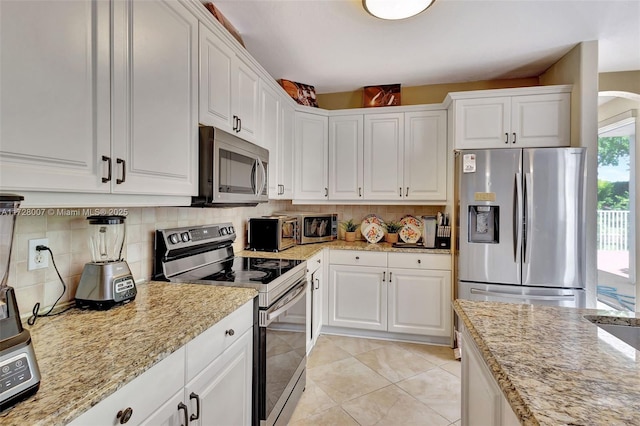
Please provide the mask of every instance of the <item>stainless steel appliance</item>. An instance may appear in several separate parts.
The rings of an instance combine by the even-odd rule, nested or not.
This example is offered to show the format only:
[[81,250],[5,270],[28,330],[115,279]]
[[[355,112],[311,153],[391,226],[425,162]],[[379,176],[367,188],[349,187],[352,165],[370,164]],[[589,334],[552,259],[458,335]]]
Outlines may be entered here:
[[192,199],[192,205],[196,206],[237,205],[256,205],[262,202],[268,202],[268,172],[269,154],[268,150],[216,128],[204,126],[199,128],[199,196]]
[[250,250],[259,251],[265,251],[278,252],[286,249],[295,246],[297,242],[297,236],[299,232],[298,225],[298,218],[290,216],[263,216],[265,217],[250,218],[248,221],[248,242]]
[[11,194],[0,194],[0,412],[37,392],[39,388],[41,378],[29,330],[23,329],[14,289],[7,285],[16,215],[23,196]]
[[322,213],[292,212],[274,212],[273,216],[280,215],[297,217],[299,230],[297,244],[307,244],[331,241],[337,239],[338,231],[338,222],[336,213]]
[[586,151],[582,148],[537,148],[533,149],[511,149],[465,150],[456,153],[457,180],[459,200],[458,298],[484,300],[581,307],[585,307],[585,188],[584,183]]
[[128,303],[136,298],[137,291],[133,277],[127,263],[121,256],[125,238],[125,216],[102,216],[98,215],[86,217],[89,222],[89,233],[90,237],[89,246],[92,258],[92,262],[85,264],[75,296],[76,306],[81,308],[98,309],[108,309],[118,304]]
[[306,278],[306,261],[263,258],[235,257],[232,244],[236,237],[235,228],[229,223],[209,225],[157,230],[155,244],[154,279],[175,282],[186,282],[215,285],[248,287],[258,289],[258,322],[255,335],[254,350],[254,424],[271,425],[285,425],[289,421],[306,383],[306,353],[309,287]]

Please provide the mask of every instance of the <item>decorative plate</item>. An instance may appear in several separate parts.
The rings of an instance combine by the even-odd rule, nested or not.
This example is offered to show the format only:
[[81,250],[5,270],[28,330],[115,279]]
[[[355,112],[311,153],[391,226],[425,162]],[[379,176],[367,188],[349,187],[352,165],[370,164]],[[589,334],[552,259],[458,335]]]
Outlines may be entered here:
[[375,223],[371,223],[366,226],[367,227],[363,229],[362,233],[366,240],[370,243],[377,243],[382,239],[384,235],[384,231],[383,227]]
[[419,239],[421,235],[420,229],[411,223],[407,223],[399,232],[399,237],[406,243],[416,243]]
[[418,230],[422,231],[422,227],[423,225],[421,220],[411,215],[405,215],[399,222],[403,225],[411,224],[418,228]]
[[360,229],[362,234],[365,239],[367,239],[366,232],[367,227],[371,224],[375,224],[378,225],[384,232],[384,224],[385,224],[382,218],[375,214],[368,214],[364,219],[361,224]]
[[368,214],[364,219],[362,223],[361,229],[365,229],[367,225],[374,223],[381,226],[384,226],[384,221],[382,218],[375,214]]

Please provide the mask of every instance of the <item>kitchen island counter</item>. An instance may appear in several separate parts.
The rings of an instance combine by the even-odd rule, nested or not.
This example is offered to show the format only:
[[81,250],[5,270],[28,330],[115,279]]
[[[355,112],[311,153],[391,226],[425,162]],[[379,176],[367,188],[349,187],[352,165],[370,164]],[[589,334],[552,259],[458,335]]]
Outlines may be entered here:
[[521,423],[535,425],[621,425],[640,424],[640,352],[602,330],[583,316],[596,316],[602,323],[637,324],[640,314],[590,309],[582,309],[457,300],[453,304],[456,312],[471,336],[495,380]]
[[300,245],[275,253],[271,252],[245,250],[236,254],[237,256],[246,257],[256,257],[282,259],[303,260],[307,260],[324,249],[347,250],[376,251],[385,252],[408,253],[449,254],[452,252],[448,249],[401,248],[397,247],[393,247],[391,243],[379,242],[381,243],[369,243],[365,241],[361,241],[347,242],[343,240],[335,240],[330,242]]
[[137,285],[138,293],[134,302],[105,311],[93,311],[74,308],[58,316],[39,318],[33,327],[27,327],[30,331],[41,376],[40,388],[36,394],[0,414],[0,425],[61,425],[66,424],[132,380],[255,297],[258,293],[253,289],[158,282],[150,282]]

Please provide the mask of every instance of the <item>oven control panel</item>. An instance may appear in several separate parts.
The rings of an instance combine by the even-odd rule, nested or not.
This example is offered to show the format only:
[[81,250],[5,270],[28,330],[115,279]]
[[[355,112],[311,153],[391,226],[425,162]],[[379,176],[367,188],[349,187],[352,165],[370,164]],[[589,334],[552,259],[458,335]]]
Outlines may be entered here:
[[204,243],[208,243],[226,240],[234,241],[236,236],[234,226],[230,223],[224,223],[223,224],[196,226],[198,227],[189,227],[159,230],[158,232],[164,237],[166,245],[172,248],[188,247]]

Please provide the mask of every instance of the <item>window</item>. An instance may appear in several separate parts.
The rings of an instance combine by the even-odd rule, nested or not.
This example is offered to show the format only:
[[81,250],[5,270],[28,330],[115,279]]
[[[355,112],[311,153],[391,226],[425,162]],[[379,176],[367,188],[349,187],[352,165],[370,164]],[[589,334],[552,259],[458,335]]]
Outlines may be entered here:
[[598,301],[616,309],[634,311],[636,291],[635,284],[635,199],[636,195],[635,154],[636,118],[631,114],[622,114],[626,117],[618,116],[599,128],[598,149],[598,217],[597,240],[598,286]]

